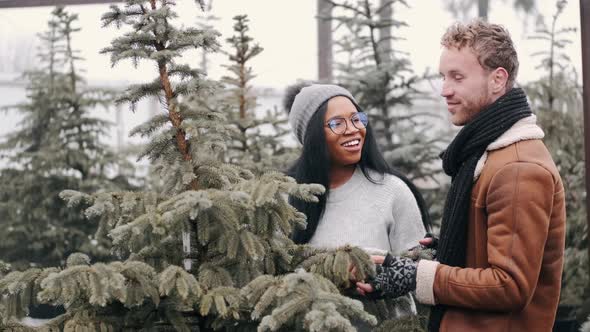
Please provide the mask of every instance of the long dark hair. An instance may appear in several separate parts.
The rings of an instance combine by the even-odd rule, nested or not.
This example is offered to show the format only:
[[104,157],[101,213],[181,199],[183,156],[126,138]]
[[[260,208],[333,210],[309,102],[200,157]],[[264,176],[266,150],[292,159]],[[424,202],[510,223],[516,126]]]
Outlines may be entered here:
[[[318,109],[311,118],[307,127],[301,155],[287,173],[299,183],[315,183],[323,185],[326,189],[325,194],[319,197],[319,203],[311,203],[290,197],[290,203],[296,208],[307,216],[307,229],[298,229],[294,231],[292,238],[294,242],[300,244],[309,242],[314,234],[326,205],[326,201],[330,191],[330,161],[324,129],[324,119],[327,109],[327,100]],[[388,165],[380,151],[373,133],[370,123],[366,128],[365,140],[358,165],[366,178],[373,183],[378,183],[376,179],[370,178],[369,169],[381,174],[391,174],[399,178],[408,185],[416,199],[420,210],[424,226],[429,233],[431,223],[424,199],[414,184],[405,176]],[[355,102],[351,100],[359,113],[361,109]]]

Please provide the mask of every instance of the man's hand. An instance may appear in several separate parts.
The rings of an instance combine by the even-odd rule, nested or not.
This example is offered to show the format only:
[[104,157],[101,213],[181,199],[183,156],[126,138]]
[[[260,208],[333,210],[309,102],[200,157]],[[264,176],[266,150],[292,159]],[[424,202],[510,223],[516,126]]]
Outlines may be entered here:
[[419,239],[419,244],[425,246],[425,247],[429,247],[433,245],[434,241],[435,240],[431,237],[426,237],[420,240]]
[[423,239],[419,240],[419,243],[427,248],[434,249],[436,250],[438,246],[438,241],[439,241],[437,237],[430,233],[426,233],[425,237]]
[[428,232],[423,239],[419,240],[419,244],[407,250],[402,256],[413,259],[414,261],[418,261],[422,259],[436,260],[438,243],[438,239]]

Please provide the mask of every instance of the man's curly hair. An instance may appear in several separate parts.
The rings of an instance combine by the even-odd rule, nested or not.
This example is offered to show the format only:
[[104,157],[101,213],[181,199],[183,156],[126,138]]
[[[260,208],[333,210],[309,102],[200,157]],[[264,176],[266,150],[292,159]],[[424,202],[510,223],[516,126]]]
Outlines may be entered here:
[[500,67],[504,68],[508,72],[509,76],[506,85],[508,90],[513,87],[518,71],[519,64],[517,54],[513,43],[509,33],[503,26],[486,22],[480,19],[476,19],[466,24],[462,23],[457,23],[449,27],[441,39],[441,45],[447,48],[456,48],[460,50],[464,47],[468,47],[473,51],[482,67],[490,71]]

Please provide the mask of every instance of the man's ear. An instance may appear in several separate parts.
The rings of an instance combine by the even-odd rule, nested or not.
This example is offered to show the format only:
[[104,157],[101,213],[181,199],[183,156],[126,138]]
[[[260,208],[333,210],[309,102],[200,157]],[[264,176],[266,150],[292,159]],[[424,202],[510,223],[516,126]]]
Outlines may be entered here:
[[506,92],[507,84],[507,83],[509,76],[508,72],[502,67],[497,67],[491,74],[491,81],[490,81],[492,93],[497,94],[502,94]]

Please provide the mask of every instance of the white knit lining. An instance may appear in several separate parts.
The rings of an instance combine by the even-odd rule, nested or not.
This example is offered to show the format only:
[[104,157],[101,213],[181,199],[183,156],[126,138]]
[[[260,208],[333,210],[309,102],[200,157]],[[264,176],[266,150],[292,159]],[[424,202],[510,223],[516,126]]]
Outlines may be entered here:
[[436,272],[439,262],[422,259],[419,262],[417,267],[416,286],[416,299],[421,303],[429,305],[435,305],[434,289],[434,284]]
[[544,132],[536,123],[536,115],[532,115],[518,121],[498,138],[494,142],[490,143],[481,157],[478,161],[474,173],[474,183],[480,175],[487,160],[488,151],[492,151],[500,149],[520,141],[536,139],[542,139],[544,136]]

